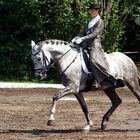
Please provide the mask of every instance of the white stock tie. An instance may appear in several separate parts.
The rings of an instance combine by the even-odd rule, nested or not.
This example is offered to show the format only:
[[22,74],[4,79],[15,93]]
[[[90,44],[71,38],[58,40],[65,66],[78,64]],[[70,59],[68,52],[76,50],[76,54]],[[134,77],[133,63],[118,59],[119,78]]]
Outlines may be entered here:
[[90,21],[89,21],[88,25],[88,29],[92,28],[99,20],[100,18],[99,14],[98,16],[97,16]]

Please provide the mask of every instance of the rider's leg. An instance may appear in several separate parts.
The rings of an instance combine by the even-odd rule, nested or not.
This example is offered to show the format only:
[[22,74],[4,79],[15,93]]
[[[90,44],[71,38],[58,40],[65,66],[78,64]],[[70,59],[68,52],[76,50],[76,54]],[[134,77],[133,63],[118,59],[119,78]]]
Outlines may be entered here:
[[90,64],[92,72],[93,73],[95,78],[98,82],[98,83],[102,83],[103,85],[103,82],[108,81],[109,81],[108,84],[112,84],[108,87],[112,87],[113,84],[115,87],[116,81],[116,79],[112,76],[109,74],[109,66],[107,61],[105,57],[105,55],[101,47],[97,46],[98,47],[92,48],[90,50]]

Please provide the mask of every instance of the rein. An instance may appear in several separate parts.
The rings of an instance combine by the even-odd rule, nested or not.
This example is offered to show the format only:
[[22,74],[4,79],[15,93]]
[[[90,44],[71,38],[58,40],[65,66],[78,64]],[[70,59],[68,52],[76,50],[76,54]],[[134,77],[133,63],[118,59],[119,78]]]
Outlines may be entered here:
[[[52,67],[53,65],[54,67],[54,63],[55,64],[60,60],[68,53],[73,49],[71,48],[59,58],[53,62],[53,63],[48,66],[48,69]],[[46,55],[45,58],[47,58]],[[43,53],[44,53],[44,52],[43,51]],[[48,59],[47,60],[48,62]]]
[[78,51],[77,54],[70,64],[62,71],[61,76],[65,73],[68,68],[74,63],[78,55]]
[[[52,67],[52,65],[53,67],[55,63],[56,64],[60,59],[61,61],[61,57],[62,58],[73,49],[71,48],[59,58],[51,64],[48,66],[48,69]],[[73,61],[70,63],[71,64],[67,66],[66,70],[63,71],[63,73],[68,69],[70,65],[74,62],[78,55],[78,51],[77,54]],[[72,45],[77,46],[75,44]],[[71,43],[70,44],[71,46]],[[77,47],[76,46],[76,48],[77,48]],[[44,53],[44,52],[43,51],[43,53]],[[46,57],[46,56],[45,55],[45,57]],[[47,58],[47,60],[48,60],[48,59]]]
[[[52,65],[53,67],[54,65],[55,64],[60,60],[68,53],[72,50],[72,48],[70,49],[59,58],[51,64],[49,65],[47,70],[44,71],[48,71],[50,67],[51,69]],[[62,71],[61,76],[65,73],[68,68],[73,64],[71,63],[74,63],[78,55],[78,51],[77,54],[70,64]],[[45,64],[44,67],[45,68],[47,64],[46,65],[46,59],[49,64],[49,61],[47,57],[45,55],[43,51],[42,50],[43,56],[43,61],[45,61],[45,63],[42,64]]]

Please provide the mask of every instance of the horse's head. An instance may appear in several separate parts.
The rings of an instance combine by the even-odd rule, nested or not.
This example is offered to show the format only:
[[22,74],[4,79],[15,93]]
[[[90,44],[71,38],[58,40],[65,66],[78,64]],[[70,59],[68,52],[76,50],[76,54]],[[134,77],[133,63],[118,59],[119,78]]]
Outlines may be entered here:
[[42,43],[38,44],[34,44],[36,43],[33,41],[31,41],[32,53],[32,59],[34,64],[35,76],[37,79],[42,80],[46,78],[47,74],[46,74],[48,66],[50,63],[51,58],[50,53],[44,50],[43,49],[43,45]]

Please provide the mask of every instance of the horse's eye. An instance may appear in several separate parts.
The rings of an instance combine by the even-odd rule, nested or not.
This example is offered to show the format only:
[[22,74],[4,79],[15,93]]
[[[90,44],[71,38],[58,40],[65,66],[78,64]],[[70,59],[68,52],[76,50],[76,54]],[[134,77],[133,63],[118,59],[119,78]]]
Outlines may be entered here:
[[38,58],[38,61],[42,60],[40,59],[42,58]]

